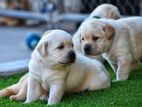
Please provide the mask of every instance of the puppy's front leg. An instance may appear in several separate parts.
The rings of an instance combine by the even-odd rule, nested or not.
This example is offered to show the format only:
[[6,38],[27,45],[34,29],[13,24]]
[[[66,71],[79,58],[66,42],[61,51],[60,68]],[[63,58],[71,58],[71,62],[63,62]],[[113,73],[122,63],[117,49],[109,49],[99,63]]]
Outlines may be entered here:
[[64,89],[65,91],[64,87],[64,83],[57,83],[59,84],[54,84],[50,86],[50,90],[48,102],[48,105],[51,105],[59,103],[64,93]]
[[103,58],[107,60],[107,61],[110,65],[115,73],[117,72],[117,62],[116,64],[114,60],[112,63],[112,59],[111,59],[105,54],[101,55],[103,56]]
[[112,68],[115,73],[116,75],[117,73],[117,64],[116,64],[112,62],[110,62],[110,64]]
[[31,102],[36,100],[40,97],[41,93],[41,89],[40,84],[36,79],[33,79],[29,77],[28,83],[27,96],[25,103],[31,103]]
[[126,59],[122,59],[124,60],[120,60],[118,61],[118,65],[117,74],[116,81],[127,80],[129,76],[130,70],[131,61]]

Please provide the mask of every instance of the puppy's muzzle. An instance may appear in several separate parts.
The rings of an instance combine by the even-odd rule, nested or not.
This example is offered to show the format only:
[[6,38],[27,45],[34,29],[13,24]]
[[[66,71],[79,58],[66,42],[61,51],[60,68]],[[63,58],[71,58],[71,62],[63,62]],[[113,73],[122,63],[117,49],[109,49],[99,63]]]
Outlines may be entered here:
[[69,62],[70,63],[74,62],[76,58],[75,52],[74,51],[70,51],[68,54]]
[[91,45],[90,44],[86,44],[84,47],[84,50],[85,54],[88,54],[86,55],[90,54],[91,49]]

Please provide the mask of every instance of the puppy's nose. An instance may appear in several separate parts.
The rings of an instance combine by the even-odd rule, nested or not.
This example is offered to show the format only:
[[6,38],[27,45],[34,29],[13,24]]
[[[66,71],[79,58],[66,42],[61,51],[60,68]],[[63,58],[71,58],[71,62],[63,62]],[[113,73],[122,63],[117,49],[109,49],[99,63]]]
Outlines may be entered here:
[[86,53],[88,53],[91,49],[91,45],[90,44],[86,44],[84,47],[85,54]]
[[76,56],[74,51],[70,51],[68,54],[71,59],[75,59]]

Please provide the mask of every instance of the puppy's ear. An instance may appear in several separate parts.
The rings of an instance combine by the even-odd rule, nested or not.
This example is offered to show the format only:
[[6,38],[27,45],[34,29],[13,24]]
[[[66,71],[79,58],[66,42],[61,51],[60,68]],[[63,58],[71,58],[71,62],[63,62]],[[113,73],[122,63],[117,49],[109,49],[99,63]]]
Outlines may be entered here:
[[106,31],[106,26],[102,26],[102,29],[105,33]]
[[121,14],[120,16],[119,12],[113,13],[115,12],[110,11],[107,15],[107,18],[111,18],[116,20],[121,18]]
[[41,44],[40,45],[37,49],[38,51],[41,55],[42,56],[44,57],[47,56],[47,52],[48,42],[45,42]]
[[79,38],[80,44],[81,42],[81,35],[80,33]]
[[109,40],[111,40],[113,36],[115,31],[114,27],[110,25],[105,25],[107,26],[102,26],[102,29],[105,33],[106,31],[106,38]]
[[121,18],[121,14],[120,16],[119,12],[117,16],[116,14],[114,19],[116,20]]
[[115,14],[117,14],[112,11],[110,9],[107,14],[107,18],[110,18],[115,19]]

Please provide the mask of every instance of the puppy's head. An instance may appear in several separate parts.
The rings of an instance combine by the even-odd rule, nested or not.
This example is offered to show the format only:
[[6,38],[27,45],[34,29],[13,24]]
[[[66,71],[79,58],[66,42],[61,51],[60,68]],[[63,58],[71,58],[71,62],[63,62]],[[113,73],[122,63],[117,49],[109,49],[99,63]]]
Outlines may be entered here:
[[117,19],[121,18],[120,12],[119,11],[117,7],[111,4],[102,4],[100,5],[96,8],[95,9],[91,14],[90,17],[96,16],[96,15],[101,17],[104,18],[108,18]]
[[117,7],[111,4],[102,4],[102,9],[104,9],[104,14],[102,13],[104,16],[104,18],[109,18],[116,19],[120,19],[121,17],[120,13]]
[[52,61],[52,63],[67,64],[72,63],[74,62],[76,57],[75,53],[73,49],[72,37],[67,32],[60,30],[52,30],[52,31],[44,33],[44,35],[37,46],[37,49],[40,54],[43,58],[43,59],[47,59],[47,61]]
[[114,28],[110,25],[105,23],[98,20],[92,19],[94,20],[90,20],[83,24],[85,25],[81,27],[80,40],[82,48],[83,53],[87,55],[91,55],[95,56],[107,51],[111,44],[114,33]]

